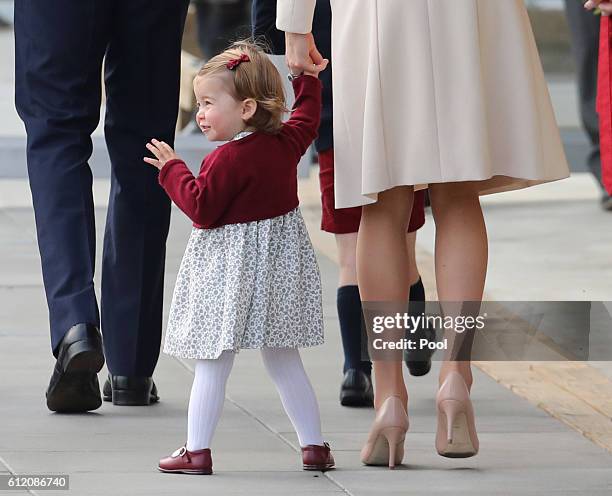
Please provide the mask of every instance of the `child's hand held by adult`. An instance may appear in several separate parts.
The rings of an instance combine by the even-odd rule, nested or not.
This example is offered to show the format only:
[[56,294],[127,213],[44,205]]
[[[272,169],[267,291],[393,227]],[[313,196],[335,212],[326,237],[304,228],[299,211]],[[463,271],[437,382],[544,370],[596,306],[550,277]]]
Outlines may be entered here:
[[170,161],[179,158],[173,149],[166,143],[153,138],[148,144],[147,142],[146,147],[156,158],[144,157],[143,160],[147,163],[154,166],[160,170]]
[[287,64],[292,74],[299,74],[303,73],[317,77],[319,73],[327,67],[329,60],[324,58],[319,51],[316,46],[312,33],[305,34],[293,33],[285,33],[286,43],[286,58]]
[[304,74],[319,78],[318,77],[320,72],[324,71],[327,67],[329,63],[329,59],[322,59],[322,62],[319,64],[315,64],[311,58],[310,60],[309,69],[303,70]]
[[609,0],[589,0],[584,3],[584,7],[588,10],[592,10],[597,9],[604,16],[609,16],[612,12],[612,2]]

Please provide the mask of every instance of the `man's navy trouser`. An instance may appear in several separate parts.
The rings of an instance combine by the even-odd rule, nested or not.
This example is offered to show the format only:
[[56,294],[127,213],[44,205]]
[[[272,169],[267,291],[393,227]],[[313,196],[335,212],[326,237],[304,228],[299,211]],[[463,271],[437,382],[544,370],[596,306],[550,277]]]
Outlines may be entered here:
[[105,137],[111,162],[111,188],[104,240],[101,295],[102,329],[108,367],[113,375],[151,376],[158,360],[161,337],[165,249],[170,217],[170,202],[157,181],[157,170],[143,162],[146,141],[154,137],[173,144],[178,106],[181,40],[188,0],[18,0],[15,4],[16,75],[16,107],[26,127],[28,171],[33,200],[44,283],[49,308],[52,349],[54,353],[67,330],[77,323],[101,324],[93,281],[95,261],[95,235],[92,175],[88,162],[92,152],[91,135],[98,123],[101,100],[101,74],[103,57],[106,94]]

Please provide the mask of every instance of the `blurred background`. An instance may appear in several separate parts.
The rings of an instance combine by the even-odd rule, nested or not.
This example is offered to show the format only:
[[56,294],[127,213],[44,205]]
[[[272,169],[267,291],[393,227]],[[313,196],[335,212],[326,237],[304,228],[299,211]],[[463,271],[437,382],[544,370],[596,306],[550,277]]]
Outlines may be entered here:
[[[517,287],[525,298],[541,298],[609,300],[608,282],[612,277],[608,247],[612,244],[612,232],[609,228],[610,212],[602,208],[602,191],[588,166],[596,152],[583,128],[576,67],[566,7],[577,6],[581,14],[580,0],[525,0],[539,50],[557,120],[572,171],[570,179],[520,191],[483,197],[482,202],[490,229],[491,257],[487,284],[498,298],[517,299]],[[204,155],[216,145],[209,143],[193,125],[194,105],[192,90],[192,78],[206,58],[219,51],[231,41],[249,35],[251,0],[195,0],[190,4],[183,40],[181,97],[176,149],[191,167],[196,170]],[[27,181],[25,155],[25,130],[14,108],[14,67],[13,0],[0,0],[0,209],[28,209],[32,205]],[[103,210],[107,205],[109,165],[101,120],[94,134],[94,152],[90,162],[95,177],[94,194],[97,206]],[[313,204],[319,209],[316,162],[307,160],[300,170],[302,180],[310,178]],[[433,252],[433,222],[428,222],[419,234],[419,245],[429,252]],[[526,284],[524,278],[527,270],[536,278]],[[551,251],[556,253],[556,260],[551,259]],[[282,66],[282,55],[276,61]]]
[[[525,0],[546,76],[549,90],[572,173],[570,179],[523,190],[481,198],[490,234],[490,267],[487,284],[497,299],[515,300],[520,293],[525,299],[577,299],[610,300],[608,281],[612,279],[609,248],[612,244],[612,231],[609,226],[611,212],[602,207],[607,198],[612,209],[612,201],[602,190],[590,168],[598,169],[597,150],[590,141],[598,137],[591,128],[590,137],[583,128],[575,56],[576,46],[569,27],[567,7],[576,7],[572,17],[596,21],[583,30],[587,33],[598,26],[598,18],[582,16],[581,0]],[[189,8],[183,39],[180,109],[175,147],[192,169],[197,169],[204,155],[216,146],[205,139],[193,124],[194,106],[192,86],[193,77],[205,59],[218,52],[230,42],[250,34],[251,0],[193,0]],[[14,65],[13,0],[0,0],[0,209],[29,212],[31,201],[26,172],[24,128],[14,108]],[[110,173],[102,120],[94,133],[94,153],[89,163],[94,173],[94,198],[102,216],[107,205]],[[312,153],[300,166],[302,182],[302,205],[310,198],[314,208],[320,209],[316,164]],[[418,245],[432,254],[435,232],[431,221],[419,232]],[[584,59],[596,60],[596,55],[583,48]],[[284,71],[282,55],[275,61]],[[597,123],[596,115],[591,111],[590,121]],[[0,224],[0,239],[4,227]],[[590,88],[591,99],[595,91]],[[526,281],[527,272],[532,276]]]
[[[585,158],[589,150],[588,142],[581,129],[575,79],[575,66],[570,47],[570,35],[564,11],[564,0],[526,0],[545,71],[550,84],[551,95],[573,170],[577,172],[586,172]],[[184,133],[192,132],[193,100],[191,86],[192,77],[204,60],[225,47],[230,41],[250,34],[250,14],[251,0],[194,0],[190,7],[183,40],[183,81],[180,104],[181,110],[177,126]],[[0,0],[0,178],[21,177],[25,174],[24,129],[16,113],[13,100],[14,70],[14,46],[12,26],[13,0]],[[99,138],[103,133],[100,125],[96,131],[95,150],[91,165],[97,178],[108,176],[108,164],[103,142]],[[185,138],[181,146],[191,149],[190,140]]]
[[[581,129],[575,74],[575,64],[571,54],[570,35],[564,11],[564,0],[526,0],[545,71],[548,79],[557,118],[573,171],[587,172],[585,160],[589,150],[589,144]],[[178,129],[186,134],[194,131],[194,126],[190,126],[193,114],[193,97],[191,87],[193,75],[205,60],[225,47],[230,41],[250,34],[250,18],[251,0],[194,0],[189,9],[183,40],[183,69],[180,105],[181,109],[177,125]],[[25,174],[25,132],[15,110],[13,101],[14,69],[14,46],[12,25],[13,11],[13,0],[0,0],[0,178],[21,177]],[[96,131],[94,156],[91,164],[97,177],[106,177],[108,173],[108,164],[103,141],[99,139],[102,135],[102,129],[100,125]],[[181,141],[179,136],[179,141],[189,152],[193,147],[188,136]]]

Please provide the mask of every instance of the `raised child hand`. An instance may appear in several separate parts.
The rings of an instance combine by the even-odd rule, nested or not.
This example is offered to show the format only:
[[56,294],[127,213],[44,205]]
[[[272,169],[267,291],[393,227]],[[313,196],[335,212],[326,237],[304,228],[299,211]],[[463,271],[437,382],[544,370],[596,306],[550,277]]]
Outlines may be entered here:
[[322,56],[318,50],[312,34],[285,33],[286,45],[286,59],[290,72],[295,75],[304,73],[315,77],[328,66],[329,61]]
[[143,159],[145,162],[154,166],[160,170],[171,160],[180,158],[178,156],[170,146],[164,142],[152,138],[151,142],[147,143],[146,148],[157,158],[144,157]]
[[309,56],[309,69],[304,70],[304,74],[316,77],[318,77],[320,72],[324,71],[327,67],[329,63],[329,59],[322,59],[321,63],[317,65],[314,63],[313,59]]
[[609,0],[589,0],[584,3],[584,7],[588,10],[599,9],[599,10],[603,16],[608,16],[612,14],[612,2]]

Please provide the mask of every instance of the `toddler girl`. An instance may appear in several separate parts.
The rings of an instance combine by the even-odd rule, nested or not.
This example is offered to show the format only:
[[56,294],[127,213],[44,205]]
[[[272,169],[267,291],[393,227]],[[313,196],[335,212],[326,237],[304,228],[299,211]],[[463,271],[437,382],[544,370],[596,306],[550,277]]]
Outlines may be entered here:
[[204,159],[198,176],[194,177],[185,164],[167,144],[153,139],[146,147],[156,157],[143,159],[160,169],[159,182],[178,207],[193,221],[194,225],[177,278],[163,352],[179,357],[197,360],[188,413],[187,444],[159,462],[160,471],[196,474],[212,474],[211,440],[223,407],[226,383],[236,354],[242,348],[259,348],[266,368],[277,388],[283,405],[297,433],[302,450],[303,468],[307,470],[326,470],[335,465],[328,444],[323,442],[317,400],[302,364],[298,348],[323,344],[323,326],[320,276],[313,248],[298,206],[297,187],[297,164],[316,136],[320,118],[321,86],[317,74],[327,66],[327,61],[292,79],[296,97],[295,108],[289,121],[282,123],[285,101],[281,76],[262,50],[249,42],[238,42],[206,64],[193,81],[198,107],[197,124],[210,141],[227,141]]

